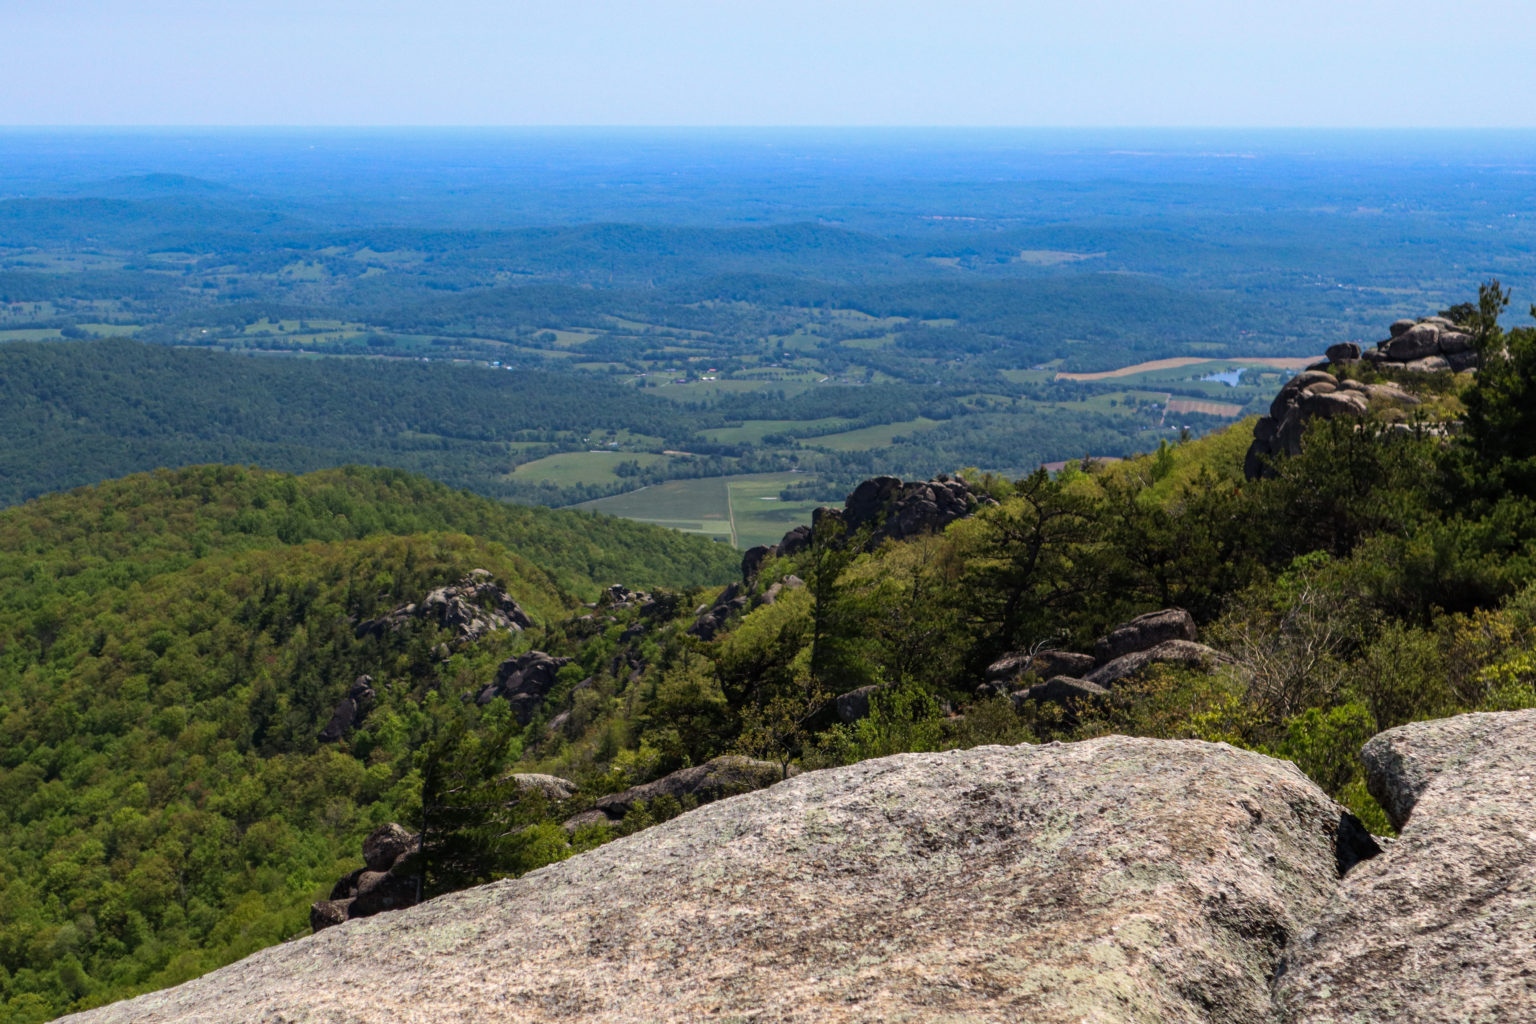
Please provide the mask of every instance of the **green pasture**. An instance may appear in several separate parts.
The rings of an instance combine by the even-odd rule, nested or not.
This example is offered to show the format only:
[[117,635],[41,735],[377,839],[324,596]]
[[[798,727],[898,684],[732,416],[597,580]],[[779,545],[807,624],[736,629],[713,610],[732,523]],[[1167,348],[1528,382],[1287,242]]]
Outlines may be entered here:
[[284,266],[278,271],[276,276],[288,281],[319,281],[327,279],[329,275],[322,264],[305,261],[295,261]]
[[781,345],[787,351],[800,351],[813,352],[818,350],[826,343],[826,339],[817,334],[801,330],[787,335],[779,335],[773,336],[768,339],[770,346]]
[[669,481],[622,494],[585,502],[578,507],[689,532],[710,535],[741,548],[777,542],[788,529],[808,521],[816,502],[779,502],[777,492],[790,483],[804,480],[804,475],[792,473],[770,473]]
[[894,329],[908,323],[908,318],[900,316],[892,316],[880,317],[855,309],[834,309],[827,312],[832,320],[838,320],[855,324],[859,326],[880,326]]
[[890,445],[896,436],[905,436],[928,429],[937,425],[939,421],[923,417],[913,419],[818,436],[804,439],[804,443],[837,451],[860,451]]
[[1015,369],[1003,370],[1000,374],[1004,379],[1013,383],[1025,384],[1048,383],[1054,380],[1057,370],[1048,368],[1043,370],[1023,369]]
[[622,480],[613,470],[622,462],[634,461],[645,467],[666,461],[668,457],[655,453],[641,453],[614,450],[558,453],[522,464],[513,471],[510,478],[519,482],[534,483],[545,482],[560,486],[570,486],[582,484],[610,484]]
[[892,332],[877,337],[857,338],[846,339],[840,342],[841,347],[868,350],[879,350],[890,346],[896,339],[896,335]]
[[766,435],[781,433],[790,429],[807,428],[833,430],[847,421],[837,418],[824,418],[813,420],[745,420],[740,426],[705,429],[699,433],[709,440],[724,443],[745,443],[760,444]]
[[101,337],[123,337],[132,335],[141,329],[140,325],[130,324],[95,323],[82,323],[78,325],[83,329]]
[[38,302],[26,301],[28,302],[0,303],[0,321],[9,320],[34,321],[38,319],[51,318],[59,313],[59,309],[51,302],[44,301]]
[[1103,413],[1126,412],[1132,400],[1144,406],[1148,405],[1162,407],[1169,398],[1169,393],[1140,390],[1122,390],[1102,393],[1075,401],[1052,403],[1055,407],[1072,411],[1088,410]]

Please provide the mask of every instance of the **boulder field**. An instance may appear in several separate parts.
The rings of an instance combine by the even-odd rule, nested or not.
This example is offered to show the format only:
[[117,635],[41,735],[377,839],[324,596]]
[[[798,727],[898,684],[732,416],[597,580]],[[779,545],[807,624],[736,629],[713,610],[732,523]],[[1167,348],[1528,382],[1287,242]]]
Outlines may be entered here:
[[1386,851],[1291,764],[1219,744],[1111,736],[1075,743],[901,755],[797,776],[762,790],[724,800],[522,877],[442,897],[395,913],[345,923],[265,951],[176,988],[66,1018],[79,1024],[186,1022],[807,1022],[1124,1022],[1527,1021],[1536,1019],[1531,762],[1536,711],[1423,722],[1378,736],[1366,749],[1373,789],[1403,827]]

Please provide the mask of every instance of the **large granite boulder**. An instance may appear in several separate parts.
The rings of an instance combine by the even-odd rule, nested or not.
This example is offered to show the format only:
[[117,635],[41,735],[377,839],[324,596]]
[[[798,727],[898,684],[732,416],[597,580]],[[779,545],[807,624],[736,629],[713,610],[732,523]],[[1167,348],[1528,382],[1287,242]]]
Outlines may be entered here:
[[1392,1021],[1396,1024],[1536,1022],[1536,791],[1531,784],[1536,758],[1536,710],[1498,714],[1476,714],[1403,726],[1373,738],[1363,750],[1370,789],[1402,832],[1383,856],[1349,874],[1319,920],[1300,934],[1277,985],[1277,1004],[1294,1024]]
[[1072,708],[1083,702],[1106,696],[1110,693],[1106,688],[1088,681],[1064,676],[1058,676],[1010,695],[1016,704],[1026,701],[1049,702]]
[[364,861],[369,871],[380,872],[389,871],[402,856],[416,849],[419,837],[397,823],[388,823],[376,829],[365,838],[362,847]]
[[362,845],[364,865],[337,880],[328,899],[313,904],[310,913],[311,929],[316,932],[345,922],[416,904],[420,888],[418,852],[420,837],[397,823],[388,823],[378,827],[365,838]]
[[762,545],[749,549],[742,558],[742,579],[749,583],[755,578],[764,562],[773,556],[790,556],[807,548],[811,541],[814,525],[826,519],[840,520],[851,535],[867,536],[867,544],[872,547],[886,539],[902,539],[929,532],[940,532],[952,522],[971,515],[980,507],[997,503],[983,492],[971,488],[963,479],[942,477],[927,481],[904,482],[898,477],[882,476],[864,480],[847,496],[843,508],[821,507],[813,511],[813,526],[800,525],[788,531],[776,545]]
[[1323,908],[1336,887],[1339,839],[1354,843],[1337,807],[1292,765],[1223,745],[1104,736],[1088,742],[903,755],[802,775],[756,793],[717,803],[538,871],[277,946],[182,986],[79,1015],[75,1021],[231,1024],[263,1020],[349,1022],[539,1021],[544,1024],[723,1021],[830,1022],[1205,1022],[1273,1024],[1270,980],[1293,940]]
[[1148,649],[1166,641],[1177,640],[1195,641],[1197,637],[1196,625],[1189,613],[1181,608],[1169,608],[1143,614],[1118,627],[1096,641],[1094,649],[1095,664],[1101,665],[1127,654]]
[[552,775],[535,773],[517,773],[509,776],[520,792],[525,793],[538,792],[546,801],[557,802],[569,799],[577,792],[578,786],[569,780]]
[[1437,325],[1422,323],[1414,326],[1378,346],[1386,351],[1389,359],[1398,362],[1407,362],[1423,358],[1439,352],[1439,343],[1440,329]]
[[758,545],[748,549],[744,554],[741,563],[741,572],[743,580],[750,582],[755,580],[763,563],[780,552],[779,545]]
[[998,682],[1016,679],[1029,672],[1040,679],[1048,679],[1055,676],[1077,676],[1093,669],[1098,662],[1093,655],[1067,651],[1038,650],[1013,652],[995,661],[985,670],[988,681]]
[[1215,649],[1188,640],[1168,640],[1141,651],[1134,651],[1109,661],[1084,677],[1089,682],[1111,689],[1118,684],[1139,674],[1154,664],[1173,664],[1210,671],[1231,660]]
[[504,661],[499,665],[492,683],[483,688],[477,698],[477,704],[486,705],[498,697],[506,699],[511,705],[515,716],[522,725],[529,722],[557,681],[558,671],[573,659],[565,657],[555,657],[541,651],[531,651]]
[[376,695],[372,687],[373,679],[368,675],[361,675],[355,679],[346,696],[335,706],[331,717],[318,735],[318,740],[323,743],[337,742],[372,708]]
[[1269,415],[1259,419],[1254,428],[1254,439],[1245,458],[1245,474],[1252,480],[1265,474],[1265,458],[1276,454],[1299,455],[1306,422],[1314,418],[1362,417],[1369,407],[1369,395],[1362,387],[1350,388],[1331,374],[1320,370],[1309,370],[1294,377],[1283,386],[1272,401]]
[[[639,802],[650,802],[663,795],[678,800],[690,799],[699,803],[706,803],[763,788],[784,779],[785,769],[777,764],[737,755],[722,755],[703,764],[682,769],[653,781],[596,799],[594,809],[604,815],[610,823],[618,823]],[[790,774],[798,774],[798,768],[789,767]],[[584,818],[583,823],[595,822],[596,818]]]
[[870,715],[872,695],[881,688],[879,684],[870,684],[841,694],[836,697],[834,705],[838,718],[842,723],[851,725]]

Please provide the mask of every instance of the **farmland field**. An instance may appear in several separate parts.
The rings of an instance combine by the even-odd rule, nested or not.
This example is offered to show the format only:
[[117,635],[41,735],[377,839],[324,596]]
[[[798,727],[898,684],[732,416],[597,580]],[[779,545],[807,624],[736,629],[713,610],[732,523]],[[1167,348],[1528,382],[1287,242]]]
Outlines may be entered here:
[[1241,405],[1208,401],[1172,399],[1167,402],[1167,411],[1171,413],[1179,413],[1192,412],[1231,418],[1236,418],[1242,415],[1244,410]]
[[769,473],[669,481],[626,493],[582,503],[578,507],[694,533],[706,534],[743,549],[760,544],[774,543],[791,527],[807,521],[817,502],[781,502],[777,493],[787,485],[804,479],[803,475],[792,473]]
[[1092,381],[1155,373],[1161,371],[1211,364],[1213,369],[1219,364],[1222,370],[1240,366],[1260,365],[1292,370],[1298,370],[1319,360],[1321,356],[1306,357],[1265,357],[1214,359],[1203,357],[1176,357],[1143,362],[1111,370],[1091,373],[1060,372],[1056,375],[1059,380]]
[[561,486],[614,483],[621,479],[614,471],[622,461],[637,461],[642,467],[665,461],[666,457],[658,454],[609,451],[561,452],[522,464],[512,474],[513,479],[530,482],[546,481]]
[[701,435],[713,441],[736,443],[762,443],[765,436],[796,428],[803,431],[807,429],[834,429],[848,421],[836,418],[823,418],[815,420],[750,420],[742,422],[741,426],[714,428],[701,431]]
[[908,436],[937,425],[939,421],[922,417],[910,420],[806,438],[803,443],[839,451],[862,451],[890,444],[896,436]]

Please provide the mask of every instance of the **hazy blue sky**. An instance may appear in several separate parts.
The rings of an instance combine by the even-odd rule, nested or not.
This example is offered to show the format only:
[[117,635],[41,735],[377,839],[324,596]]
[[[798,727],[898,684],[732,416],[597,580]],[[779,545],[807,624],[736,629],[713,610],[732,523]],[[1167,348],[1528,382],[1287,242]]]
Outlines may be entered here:
[[0,0],[0,124],[589,125],[1064,125],[1536,126],[1536,12],[1527,0],[1059,0],[734,0],[431,0]]

